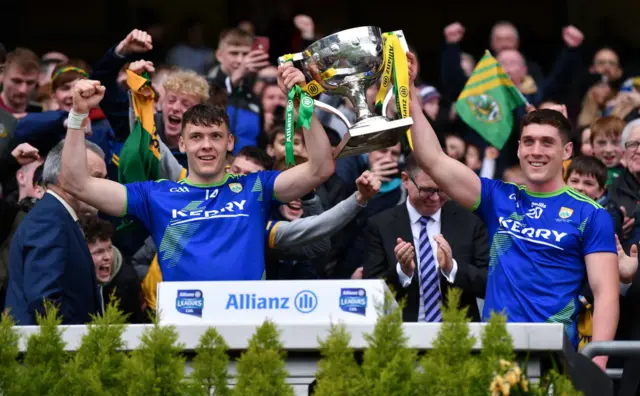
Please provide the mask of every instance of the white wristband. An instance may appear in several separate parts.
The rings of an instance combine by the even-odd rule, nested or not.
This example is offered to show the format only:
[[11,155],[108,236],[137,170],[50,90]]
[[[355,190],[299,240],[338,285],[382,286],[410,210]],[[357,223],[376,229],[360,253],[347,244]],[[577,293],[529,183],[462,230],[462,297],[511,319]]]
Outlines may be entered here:
[[68,117],[67,126],[70,129],[76,129],[80,130],[85,129],[86,124],[85,121],[88,117],[89,113],[84,114],[80,114],[76,113],[72,110],[71,110]]

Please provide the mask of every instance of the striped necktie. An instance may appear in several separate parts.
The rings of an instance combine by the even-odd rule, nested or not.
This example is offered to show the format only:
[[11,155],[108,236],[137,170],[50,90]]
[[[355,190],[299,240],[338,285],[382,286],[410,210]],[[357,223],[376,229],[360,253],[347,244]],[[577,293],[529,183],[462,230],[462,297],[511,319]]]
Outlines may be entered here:
[[420,265],[420,282],[424,307],[425,319],[426,322],[442,322],[442,317],[440,307],[441,296],[439,288],[439,277],[435,263],[435,259],[427,231],[427,227],[430,217],[421,217],[420,222],[422,227],[421,228],[419,243]]

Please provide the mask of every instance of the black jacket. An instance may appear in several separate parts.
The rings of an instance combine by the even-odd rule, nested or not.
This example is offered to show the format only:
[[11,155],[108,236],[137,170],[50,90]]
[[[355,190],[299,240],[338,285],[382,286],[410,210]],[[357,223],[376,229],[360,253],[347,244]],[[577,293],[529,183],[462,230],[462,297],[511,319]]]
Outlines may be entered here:
[[[441,232],[451,247],[458,268],[453,287],[440,273],[440,286],[444,296],[450,287],[462,288],[461,305],[469,307],[468,316],[474,321],[480,321],[476,298],[484,298],[488,272],[488,235],[485,227],[477,216],[452,201],[448,201],[442,208],[441,217]],[[365,279],[384,278],[392,289],[397,293],[396,297],[398,301],[406,297],[407,301],[403,313],[403,320],[407,322],[417,322],[419,306],[419,281],[415,273],[409,286],[405,288],[400,284],[397,272],[397,262],[394,250],[398,236],[405,241],[413,241],[413,237],[407,207],[403,204],[385,211],[369,219],[365,232],[366,236],[364,270],[363,275]]]

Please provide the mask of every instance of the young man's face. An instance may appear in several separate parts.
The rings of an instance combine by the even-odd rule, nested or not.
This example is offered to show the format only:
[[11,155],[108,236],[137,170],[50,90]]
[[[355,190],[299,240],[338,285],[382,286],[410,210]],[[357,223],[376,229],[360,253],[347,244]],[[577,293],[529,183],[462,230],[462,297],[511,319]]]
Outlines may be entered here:
[[[285,159],[285,133],[277,133],[274,140],[273,144],[267,146],[267,153],[275,159],[275,163],[284,159]],[[302,157],[307,159],[307,154],[302,135],[300,132],[294,134],[293,143],[294,155]]]
[[603,185],[601,187],[596,179],[593,175],[585,175],[572,171],[567,180],[567,185],[572,188],[592,199],[596,200],[603,196],[605,190]]
[[265,169],[264,167],[251,159],[243,155],[240,155],[235,157],[232,164],[230,169],[231,173],[241,175],[248,175],[246,174],[257,172]]
[[4,72],[2,94],[5,104],[18,113],[25,112],[29,102],[29,99],[37,87],[37,83],[39,75],[39,70],[27,71],[14,64],[8,67]]
[[200,103],[199,98],[195,94],[181,93],[169,91],[166,91],[164,99],[162,101],[162,115],[165,135],[172,137],[176,137],[180,135],[182,127],[182,116],[188,109]]
[[563,144],[560,132],[554,127],[549,125],[531,124],[523,128],[518,148],[518,156],[522,170],[528,182],[535,184],[543,184],[553,180],[562,174],[562,162],[570,157],[572,149],[572,143]]
[[92,257],[95,269],[97,279],[99,283],[106,283],[110,281],[113,268],[113,249],[111,239],[100,240],[87,244]]
[[245,56],[250,52],[251,48],[250,46],[242,46],[225,44],[221,44],[220,48],[216,52],[216,56],[221,66],[222,71],[226,74],[229,75],[239,68]]
[[195,182],[202,184],[206,184],[217,181],[224,172],[227,152],[233,150],[234,140],[225,123],[219,125],[213,124],[209,126],[203,125],[198,126],[191,124],[186,124],[179,141],[179,147],[181,152],[186,153],[189,167],[189,174],[195,176]]
[[54,94],[54,98],[58,104],[60,110],[66,111],[68,112],[72,110],[73,100],[72,89],[74,85],[78,80],[76,79],[60,86],[55,90]]
[[617,138],[610,136],[598,135],[593,137],[592,142],[593,155],[604,163],[608,168],[612,168],[618,166],[623,153],[619,136]]

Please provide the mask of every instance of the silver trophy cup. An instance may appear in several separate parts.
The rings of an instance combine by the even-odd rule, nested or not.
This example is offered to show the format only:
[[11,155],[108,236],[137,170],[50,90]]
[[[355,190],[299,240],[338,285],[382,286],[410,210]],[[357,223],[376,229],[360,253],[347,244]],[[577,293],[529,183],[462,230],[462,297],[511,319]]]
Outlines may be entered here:
[[[366,93],[367,89],[379,80],[383,70],[383,40],[381,28],[369,26],[349,29],[330,35],[311,44],[306,50],[287,59],[280,57],[279,62],[293,61],[294,65],[303,71],[308,82],[315,81],[323,88],[326,94],[346,97],[354,106],[356,115],[356,122],[352,125],[340,111],[322,102],[315,100],[316,107],[336,115],[346,124],[348,130],[335,151],[336,158],[369,152],[392,146],[398,143],[403,133],[407,131],[414,122],[410,117],[390,121],[385,115],[388,104],[393,95],[393,90],[389,89],[384,101],[381,115],[373,113],[367,104]],[[408,47],[402,31],[395,31],[405,51]],[[309,87],[309,94],[315,94]]]

